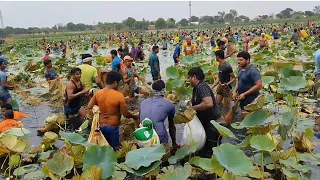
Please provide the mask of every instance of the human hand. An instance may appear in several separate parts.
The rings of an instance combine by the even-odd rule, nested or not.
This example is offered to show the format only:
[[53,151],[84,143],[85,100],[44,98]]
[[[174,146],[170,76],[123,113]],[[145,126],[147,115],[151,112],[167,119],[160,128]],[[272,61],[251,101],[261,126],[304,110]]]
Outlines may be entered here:
[[235,92],[234,91],[232,96],[233,100],[237,100],[237,93]]
[[239,95],[238,100],[244,100],[245,98],[245,94],[243,93]]
[[158,79],[161,79],[161,75],[158,75]]

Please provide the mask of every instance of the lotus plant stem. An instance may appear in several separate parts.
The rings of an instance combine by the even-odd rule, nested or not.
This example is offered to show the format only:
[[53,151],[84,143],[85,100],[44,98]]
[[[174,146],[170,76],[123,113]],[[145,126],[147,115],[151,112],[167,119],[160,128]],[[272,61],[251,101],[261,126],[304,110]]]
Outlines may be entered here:
[[[18,171],[17,169],[17,173],[18,175],[20,170],[21,164],[21,158],[19,161]],[[18,179],[18,176],[16,176],[15,179],[16,180]]]
[[8,154],[2,164],[1,169],[3,169],[3,167],[7,159],[10,155],[11,154]]
[[263,155],[263,151],[261,151],[261,172],[262,174],[261,179],[264,180],[264,162]]

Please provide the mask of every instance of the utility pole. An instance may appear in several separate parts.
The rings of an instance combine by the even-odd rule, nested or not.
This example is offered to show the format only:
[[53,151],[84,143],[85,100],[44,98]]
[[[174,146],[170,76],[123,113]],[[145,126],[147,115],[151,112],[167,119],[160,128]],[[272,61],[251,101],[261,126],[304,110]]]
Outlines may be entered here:
[[4,28],[4,26],[2,14],[1,9],[0,10],[0,21],[1,25],[0,28]]
[[191,25],[191,1],[189,1],[189,18],[190,22],[189,25]]

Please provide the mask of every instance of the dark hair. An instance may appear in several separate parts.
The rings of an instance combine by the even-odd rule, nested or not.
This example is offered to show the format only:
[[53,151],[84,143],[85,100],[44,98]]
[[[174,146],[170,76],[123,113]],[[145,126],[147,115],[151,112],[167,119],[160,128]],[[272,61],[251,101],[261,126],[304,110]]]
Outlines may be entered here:
[[73,75],[77,73],[78,72],[82,73],[81,72],[81,69],[77,67],[75,68],[73,68],[70,73],[72,74],[70,75]]
[[9,110],[5,111],[4,115],[5,119],[13,119],[14,117],[14,112],[12,110]]
[[124,52],[123,48],[121,46],[118,50],[118,54],[120,52]]
[[157,46],[153,46],[152,49],[152,51],[154,51],[160,48]]
[[111,55],[117,56],[118,54],[116,50],[114,49],[110,51]]
[[239,52],[237,56],[239,59],[241,57],[245,59],[246,60],[250,60],[250,54],[248,52],[244,51],[240,52]]
[[46,66],[51,63],[51,60],[45,60],[44,63],[45,67]]
[[4,60],[1,59],[0,62],[0,66],[4,64],[5,64]]
[[7,104],[2,105],[1,108],[5,108],[7,110],[12,110],[13,109],[11,105],[7,103]]
[[152,88],[153,90],[160,91],[165,88],[165,84],[163,80],[158,80],[154,82],[153,81]]
[[215,52],[215,56],[220,58],[223,59],[225,58],[225,54],[223,50],[219,50]]
[[193,67],[193,68],[189,70],[188,75],[189,76],[196,76],[197,79],[201,81],[205,79],[205,76],[201,68],[199,67]]
[[107,76],[106,83],[109,84],[114,84],[112,83],[117,82],[121,81],[121,74],[115,71],[112,71],[108,73]]
[[225,42],[220,40],[217,44],[219,45],[217,46],[225,45]]
[[294,32],[297,32],[297,29],[294,29]]
[[86,53],[87,54],[82,54],[81,57],[82,60],[89,57],[94,57],[90,54]]

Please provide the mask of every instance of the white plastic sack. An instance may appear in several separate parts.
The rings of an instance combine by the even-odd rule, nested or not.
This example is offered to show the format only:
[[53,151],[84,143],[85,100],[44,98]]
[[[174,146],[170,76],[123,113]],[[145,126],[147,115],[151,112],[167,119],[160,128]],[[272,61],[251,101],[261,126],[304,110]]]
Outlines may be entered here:
[[202,125],[202,124],[196,115],[195,115],[193,119],[185,125],[183,133],[182,141],[182,145],[190,145],[193,141],[196,142],[196,147],[197,151],[198,151],[203,148],[206,142],[206,136],[205,131]]

